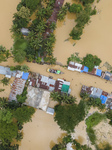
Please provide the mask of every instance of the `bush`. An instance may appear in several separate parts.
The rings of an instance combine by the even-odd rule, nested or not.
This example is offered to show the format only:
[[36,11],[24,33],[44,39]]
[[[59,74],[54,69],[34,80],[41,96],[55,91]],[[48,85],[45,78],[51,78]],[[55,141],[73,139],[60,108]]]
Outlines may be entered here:
[[95,2],[93,1],[95,0],[80,0],[83,4],[84,5],[91,3]]
[[82,7],[81,4],[74,4],[76,3],[72,4],[69,8],[69,12],[72,13],[80,13],[78,12],[82,11]]
[[81,36],[83,32],[82,28],[80,28],[74,27],[69,35],[71,36],[73,40],[78,40],[82,38],[79,36]]
[[67,65],[69,65],[70,60],[71,61],[75,62],[80,63],[82,62],[81,58],[77,55],[79,54],[76,55],[72,54],[71,55],[68,59],[67,61]]
[[99,66],[101,62],[102,62],[100,58],[99,59],[96,55],[88,54],[87,53],[86,57],[83,58],[82,63],[83,65],[88,67],[90,72],[91,71],[92,71],[94,67],[95,66]]

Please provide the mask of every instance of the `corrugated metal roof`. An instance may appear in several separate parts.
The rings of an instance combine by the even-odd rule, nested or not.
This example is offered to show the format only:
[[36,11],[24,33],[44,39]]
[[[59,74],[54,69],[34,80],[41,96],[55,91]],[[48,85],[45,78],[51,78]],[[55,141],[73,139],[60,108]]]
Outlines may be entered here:
[[46,113],[53,115],[54,115],[54,109],[49,107],[48,106]]
[[101,98],[100,97],[102,93],[102,90],[98,88],[92,87],[93,89],[91,95],[91,97],[97,98]]

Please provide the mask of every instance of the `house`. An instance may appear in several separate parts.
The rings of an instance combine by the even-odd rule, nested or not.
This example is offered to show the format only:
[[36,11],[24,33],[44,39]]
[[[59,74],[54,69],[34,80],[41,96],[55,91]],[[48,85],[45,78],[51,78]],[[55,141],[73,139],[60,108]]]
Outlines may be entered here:
[[48,106],[46,113],[53,115],[54,115],[54,109],[49,107]]
[[49,103],[50,93],[49,91],[46,91],[42,89],[33,87],[32,86],[28,86],[27,92],[28,90],[27,98],[26,102],[23,104],[25,104],[32,107],[36,108],[41,109],[44,111],[46,111]]
[[55,87],[55,83],[56,81],[52,79],[51,79],[48,77],[41,75],[39,75],[38,80],[37,78],[36,84],[38,88],[41,88],[51,91],[51,92],[54,91]]
[[88,93],[90,97],[96,98],[100,98],[101,99],[101,103],[104,104],[106,104],[107,102],[107,105],[110,105],[110,103],[108,104],[107,101],[109,97],[110,99],[109,95],[110,94],[106,92],[101,90],[101,89],[93,87],[90,87],[83,85],[81,91],[81,93],[85,93],[86,91],[87,95]]
[[15,100],[16,102],[16,99],[17,101],[16,96],[22,94],[26,81],[27,80],[24,80],[20,78],[15,78],[14,82],[13,82],[10,94],[9,99],[9,101]]
[[5,77],[11,78],[11,76],[15,77],[16,73],[16,71],[11,71],[10,68],[6,67],[0,66],[0,74],[7,76]]
[[112,74],[110,72],[106,71],[107,72],[102,71],[101,77],[107,80],[110,80],[110,77],[112,80]]
[[106,102],[107,109],[108,108],[112,109],[112,93],[110,94],[108,94]]
[[68,142],[70,143],[67,143],[66,148],[66,150],[74,150],[72,147],[72,143]]
[[84,66],[81,64],[70,61],[68,66],[68,70],[81,72],[82,69],[83,71]]
[[30,32],[29,29],[25,28],[22,28],[21,31],[22,34],[26,36],[28,36],[29,32]]
[[101,94],[102,94],[102,90],[98,88],[92,87],[91,86],[91,91],[92,91],[90,95],[90,97],[96,98],[100,98]]

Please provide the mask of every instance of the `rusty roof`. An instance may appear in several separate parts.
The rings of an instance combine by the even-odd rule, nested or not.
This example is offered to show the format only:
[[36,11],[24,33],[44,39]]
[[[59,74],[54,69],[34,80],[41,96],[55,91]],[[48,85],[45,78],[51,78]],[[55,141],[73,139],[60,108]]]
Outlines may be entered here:
[[12,86],[11,91],[9,98],[10,101],[14,100],[18,100],[16,98],[16,96],[22,94],[26,81],[26,80],[18,78],[15,78],[15,79]]

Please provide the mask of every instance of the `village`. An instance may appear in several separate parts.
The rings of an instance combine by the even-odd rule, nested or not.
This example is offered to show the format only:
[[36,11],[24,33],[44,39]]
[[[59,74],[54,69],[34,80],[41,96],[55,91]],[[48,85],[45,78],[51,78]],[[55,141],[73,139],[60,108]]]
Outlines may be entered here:
[[[105,115],[109,115],[112,110],[112,70],[107,69],[104,64],[107,63],[112,65],[111,52],[111,22],[110,18],[112,13],[111,4],[112,4],[111,0],[107,2],[103,0],[99,2],[97,1],[91,5],[97,11],[96,15],[91,16],[90,22],[84,27],[80,40],[74,40],[69,36],[71,31],[76,25],[75,21],[77,17],[74,13],[66,12],[63,21],[58,19],[60,11],[63,6],[66,8],[75,3],[77,4],[80,1],[66,0],[58,0],[50,2],[55,4],[48,9],[52,9],[50,17],[45,16],[45,18],[40,19],[40,23],[43,19],[46,23],[45,31],[41,34],[43,37],[43,42],[40,35],[39,39],[43,45],[34,39],[38,39],[38,36],[34,36],[32,33],[34,32],[38,35],[36,26],[29,26],[38,18],[36,13],[31,16],[29,21],[28,26],[21,26],[18,31],[15,24],[13,30],[18,39],[20,38],[28,40],[29,45],[32,39],[36,41],[32,44],[37,51],[37,53],[33,53],[33,46],[31,49],[27,49],[33,54],[31,59],[30,55],[26,55],[24,61],[20,63],[14,60],[14,53],[5,61],[0,63],[0,100],[7,100],[6,104],[7,108],[14,116],[13,123],[18,125],[18,133],[22,134],[21,140],[17,142],[16,134],[13,141],[8,146],[14,146],[15,150],[53,150],[58,146],[62,146],[64,150],[82,149],[84,148],[88,150],[97,150],[100,146],[100,150],[104,149],[103,145],[112,146],[111,142],[112,136],[111,134],[112,130],[112,125],[111,127],[112,120],[108,118],[105,119]],[[14,26],[14,14],[19,12],[22,2],[21,0],[12,0],[12,3],[3,1],[1,4],[1,45],[6,46],[6,49],[12,52],[14,46],[15,40],[10,29],[13,23]],[[69,55],[79,53],[82,58],[91,53],[94,56],[98,56],[102,61],[100,65],[95,65],[92,71],[89,71],[89,67],[80,63],[80,62],[71,61],[67,65],[67,60]],[[22,107],[34,110],[30,119],[22,124],[16,119],[16,109],[18,109],[19,115],[24,116],[25,112],[21,114]],[[74,103],[69,103],[57,101],[51,97],[52,93],[57,93],[57,98],[63,97],[69,101],[70,98],[74,98]],[[17,70],[11,71],[10,66],[23,65],[25,64],[29,67],[28,71]],[[70,138],[66,128],[65,120],[71,127],[73,126],[72,121],[76,122],[80,120],[75,126],[70,134]],[[21,98],[24,89],[27,89],[26,99],[24,103],[18,101],[19,94]],[[48,41],[51,34],[55,37],[56,41],[53,44]],[[59,105],[60,110],[59,123],[56,119],[58,113],[57,109]],[[5,78],[10,82],[6,85],[1,81]],[[63,143],[64,137],[69,139],[67,144]],[[46,46],[47,41],[53,49],[52,50]],[[56,24],[55,28],[51,28],[52,22]],[[87,110],[83,111],[83,106],[84,102]],[[89,128],[89,118],[93,127]],[[56,61],[56,64],[52,64],[51,58]],[[96,135],[96,143],[92,142]],[[68,108],[68,113],[63,109],[63,108]],[[61,119],[64,126],[60,126]],[[10,130],[9,133],[13,133],[14,130]],[[31,33],[33,37],[27,36]],[[20,57],[19,52],[16,58]],[[91,104],[95,101],[95,106]],[[105,109],[100,109],[99,105]],[[22,129],[19,129],[20,125],[22,125]],[[47,57],[50,62],[45,60]],[[44,6],[42,2],[42,11]],[[71,4],[67,6],[66,3],[70,3]],[[44,55],[40,53],[45,51]],[[16,143],[19,147],[16,149]],[[92,103],[88,103],[90,99]],[[77,106],[76,112],[75,110],[75,106]],[[9,137],[7,133],[6,139]],[[110,146],[107,150],[111,150]],[[82,94],[86,97],[81,97]],[[8,105],[7,102],[13,105]],[[14,103],[15,108],[12,108]],[[73,119],[78,117],[78,120]],[[0,128],[5,127],[5,125],[0,127]],[[3,133],[4,129],[0,131]],[[42,29],[38,32],[41,33]],[[6,134],[2,134],[1,137]],[[17,7],[20,2],[21,4]],[[39,53],[38,49],[39,46]]]

